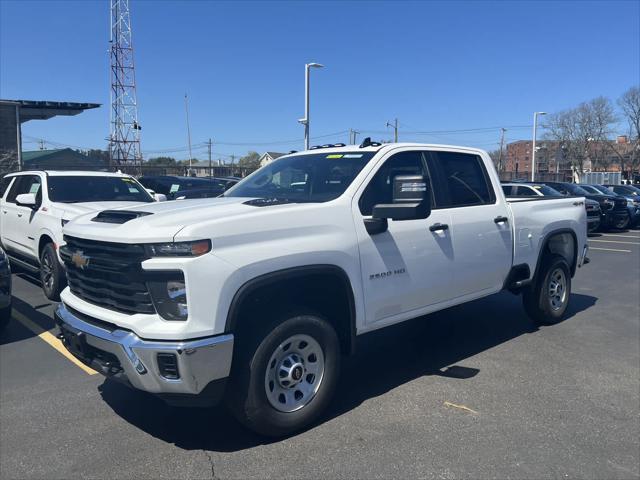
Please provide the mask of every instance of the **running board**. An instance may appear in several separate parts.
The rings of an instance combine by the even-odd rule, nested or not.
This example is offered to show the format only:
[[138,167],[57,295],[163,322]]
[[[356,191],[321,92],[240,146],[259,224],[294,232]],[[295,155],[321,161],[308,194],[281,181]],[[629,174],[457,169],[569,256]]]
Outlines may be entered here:
[[17,258],[7,253],[7,255],[9,258],[10,262],[32,273],[36,273],[39,271],[39,267],[35,266],[32,264],[23,260]]

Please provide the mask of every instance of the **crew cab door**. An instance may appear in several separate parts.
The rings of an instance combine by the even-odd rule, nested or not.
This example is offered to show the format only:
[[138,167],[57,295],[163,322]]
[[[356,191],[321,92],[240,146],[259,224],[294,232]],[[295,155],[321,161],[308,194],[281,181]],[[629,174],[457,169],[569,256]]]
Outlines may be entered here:
[[428,188],[432,191],[425,153],[417,149],[388,154],[364,183],[354,198],[353,212],[358,239],[367,324],[389,324],[422,313],[424,308],[447,300],[451,294],[453,274],[453,244],[449,228],[450,212],[438,210],[432,199],[432,210],[429,218],[409,220],[388,220],[388,229],[379,233],[369,234],[364,225],[364,218],[370,218],[374,205],[392,203],[394,178],[399,175],[421,175],[426,177]]
[[19,254],[26,255],[31,258],[37,258],[37,253],[35,243],[35,228],[34,221],[38,211],[37,207],[33,209],[29,207],[16,204],[16,197],[21,194],[30,193],[36,194],[36,198],[41,200],[42,196],[41,185],[41,178],[37,175],[21,175],[16,177],[8,192],[2,205],[3,229],[3,242],[7,249]]
[[430,152],[433,163],[432,172],[436,184],[443,189],[441,202],[444,209],[451,217],[451,235],[455,260],[452,265],[453,273],[453,289],[456,297],[471,296],[481,296],[501,290],[505,279],[512,266],[512,229],[509,210],[503,195],[494,189],[494,185],[499,185],[497,177],[492,180],[482,158],[478,154],[455,151],[438,150]]

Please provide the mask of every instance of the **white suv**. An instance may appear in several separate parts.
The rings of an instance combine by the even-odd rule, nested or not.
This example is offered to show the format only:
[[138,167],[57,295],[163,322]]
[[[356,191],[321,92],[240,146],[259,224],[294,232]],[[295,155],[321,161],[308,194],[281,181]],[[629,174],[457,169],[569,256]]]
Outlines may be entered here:
[[131,176],[115,173],[75,171],[24,171],[6,175],[0,183],[0,240],[12,262],[34,273],[39,272],[44,292],[49,299],[57,300],[66,283],[63,268],[56,250],[63,244],[62,225],[78,215],[96,211],[153,202],[154,198]]

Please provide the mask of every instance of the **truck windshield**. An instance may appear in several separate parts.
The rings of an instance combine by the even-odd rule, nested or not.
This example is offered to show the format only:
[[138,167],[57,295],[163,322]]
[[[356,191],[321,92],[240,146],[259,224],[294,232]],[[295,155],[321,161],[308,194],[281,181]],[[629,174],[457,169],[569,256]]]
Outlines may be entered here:
[[48,194],[51,202],[73,203],[112,201],[153,202],[153,198],[149,194],[140,184],[133,179],[128,177],[100,176],[48,176]]
[[574,184],[566,184],[566,187],[572,195],[581,196],[588,195],[590,194],[586,190],[581,187]]
[[534,185],[531,187],[535,189],[538,191],[544,195],[542,196],[561,196],[561,193],[554,189],[546,185]]
[[354,152],[328,153],[329,152],[287,156],[272,162],[251,175],[224,193],[224,197],[244,197],[274,199],[293,202],[324,202],[332,200],[340,196],[376,152],[352,151]]

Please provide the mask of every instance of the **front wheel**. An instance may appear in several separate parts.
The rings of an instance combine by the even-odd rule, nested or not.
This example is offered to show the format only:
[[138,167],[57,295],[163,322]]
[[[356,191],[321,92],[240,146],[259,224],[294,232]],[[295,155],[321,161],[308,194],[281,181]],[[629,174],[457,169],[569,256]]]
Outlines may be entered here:
[[52,243],[48,243],[42,250],[40,258],[40,277],[44,294],[49,299],[55,301],[59,301],[61,292],[65,286],[65,278],[63,268],[58,260],[56,252]]
[[544,259],[533,285],[523,292],[523,301],[526,312],[533,320],[540,324],[549,325],[557,323],[561,320],[567,308],[571,292],[571,276],[569,267],[565,259],[559,255],[550,255]]
[[238,346],[239,350],[230,381],[228,400],[229,405],[238,420],[252,430],[266,436],[283,436],[305,428],[319,416],[331,400],[338,380],[340,361],[340,351],[338,338],[334,329],[326,320],[314,315],[300,314],[291,316],[279,323],[262,338],[255,338],[251,341],[240,339]]

